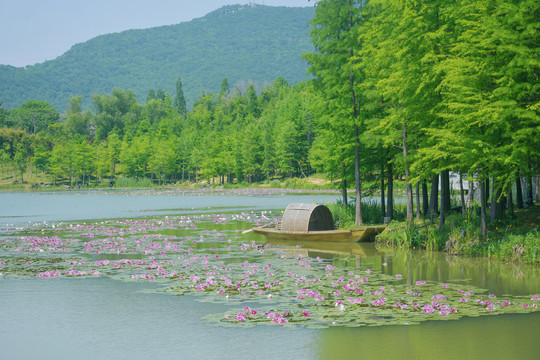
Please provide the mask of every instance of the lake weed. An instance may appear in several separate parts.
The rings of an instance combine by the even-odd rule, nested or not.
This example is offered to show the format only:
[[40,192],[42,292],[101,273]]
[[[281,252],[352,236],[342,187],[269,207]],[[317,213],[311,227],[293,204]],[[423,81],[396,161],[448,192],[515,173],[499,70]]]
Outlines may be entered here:
[[475,316],[538,311],[539,295],[530,295],[526,298],[505,296],[501,298],[473,286],[463,289],[463,284],[441,283],[423,280],[414,281],[401,274],[387,274],[368,268],[330,263],[320,257],[311,257],[308,252],[294,244],[285,248],[257,242],[258,238],[240,233],[239,228],[246,225],[270,223],[276,220],[271,217],[253,213],[246,214],[185,216],[154,219],[130,219],[110,221],[104,224],[83,224],[59,225],[38,234],[14,233],[0,239],[0,273],[3,277],[34,277],[42,279],[107,276],[124,281],[153,281],[162,285],[161,291],[176,295],[194,295],[200,300],[220,303],[227,307],[242,307],[219,314],[207,315],[206,320],[221,325],[250,326],[257,324],[306,327],[402,325],[415,324],[428,320],[458,319],[464,316]]

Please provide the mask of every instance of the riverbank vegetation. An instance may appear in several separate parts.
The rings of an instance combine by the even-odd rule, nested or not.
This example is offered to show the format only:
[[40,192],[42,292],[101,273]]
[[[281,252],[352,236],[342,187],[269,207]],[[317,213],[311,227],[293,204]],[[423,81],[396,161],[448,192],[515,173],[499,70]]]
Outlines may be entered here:
[[[335,210],[347,215],[350,211],[348,190],[354,189],[354,226],[372,222],[407,220],[392,227],[381,240],[395,246],[423,248],[538,262],[538,218],[528,232],[500,231],[499,224],[514,225],[523,209],[531,210],[539,195],[540,134],[539,49],[539,10],[535,1],[473,0],[423,2],[322,0],[318,2],[310,30],[316,52],[305,54],[313,79],[292,86],[281,77],[259,90],[252,83],[244,88],[230,88],[227,78],[222,80],[219,94],[202,93],[191,109],[187,109],[180,77],[176,82],[176,94],[172,96],[161,89],[150,89],[145,104],[140,104],[132,90],[114,89],[111,94],[93,94],[94,111],[82,111],[80,95],[73,97],[64,115],[42,101],[29,101],[14,110],[0,109],[0,178],[16,183],[29,182],[29,176],[45,176],[53,186],[147,186],[171,184],[194,184],[238,186],[278,182],[294,187],[297,181],[318,173],[343,191],[343,207]],[[397,179],[404,182],[406,203],[403,214],[395,204]],[[379,205],[363,205],[363,195],[380,195]]]

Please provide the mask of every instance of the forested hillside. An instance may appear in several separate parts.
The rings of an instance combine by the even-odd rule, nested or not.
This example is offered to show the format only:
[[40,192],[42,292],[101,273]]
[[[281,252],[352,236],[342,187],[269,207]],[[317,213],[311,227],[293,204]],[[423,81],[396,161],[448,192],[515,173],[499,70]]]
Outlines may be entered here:
[[159,88],[173,94],[178,76],[182,78],[186,100],[189,107],[202,92],[218,92],[221,79],[227,77],[232,87],[239,86],[244,90],[249,82],[253,82],[258,90],[281,76],[292,84],[306,80],[307,63],[300,58],[303,52],[312,51],[307,23],[313,16],[313,7],[299,8],[236,5],[224,7],[198,19],[176,25],[104,35],[74,46],[67,52],[56,59],[24,68],[0,65],[0,100],[5,108],[14,108],[31,99],[45,101],[61,112],[66,109],[71,96],[82,96],[83,109],[91,109],[91,95],[97,93],[110,93],[113,88],[129,89],[134,91],[139,101],[143,103],[150,88]]

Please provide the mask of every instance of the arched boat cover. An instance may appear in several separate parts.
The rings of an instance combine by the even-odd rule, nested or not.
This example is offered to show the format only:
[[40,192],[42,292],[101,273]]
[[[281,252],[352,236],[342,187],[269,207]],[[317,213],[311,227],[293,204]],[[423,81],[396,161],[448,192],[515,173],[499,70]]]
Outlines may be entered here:
[[322,205],[299,203],[293,203],[287,207],[284,213],[281,226],[281,231],[296,232],[302,232],[306,233],[310,231],[317,231],[334,230],[334,223],[332,215],[328,207]]

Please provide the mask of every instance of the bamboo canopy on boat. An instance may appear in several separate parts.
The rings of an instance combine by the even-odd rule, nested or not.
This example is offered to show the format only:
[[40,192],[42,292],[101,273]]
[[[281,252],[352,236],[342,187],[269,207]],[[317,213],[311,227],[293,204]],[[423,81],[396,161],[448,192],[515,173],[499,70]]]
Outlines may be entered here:
[[294,232],[302,232],[334,230],[334,223],[332,215],[329,209],[324,205],[297,203],[293,203],[287,207],[284,213],[281,225],[281,231]]

